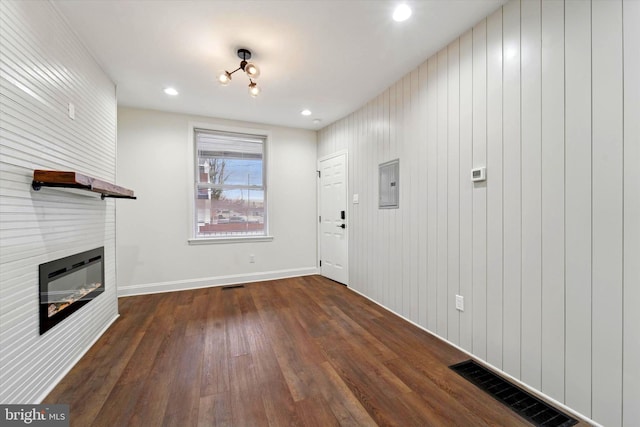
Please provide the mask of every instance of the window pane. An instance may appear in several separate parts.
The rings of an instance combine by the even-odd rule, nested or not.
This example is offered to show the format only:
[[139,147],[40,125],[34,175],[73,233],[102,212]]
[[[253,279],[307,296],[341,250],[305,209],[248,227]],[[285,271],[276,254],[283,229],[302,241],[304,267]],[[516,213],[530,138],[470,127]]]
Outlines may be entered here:
[[265,235],[264,191],[251,189],[234,189],[230,190],[212,189],[198,189],[198,195],[204,191],[210,198],[200,198],[196,200],[198,220],[197,229],[197,237],[217,237],[249,235]]
[[199,160],[199,166],[198,183],[206,183],[220,185],[232,185],[259,186],[263,186],[263,163],[261,158],[235,159],[216,157],[201,157]]

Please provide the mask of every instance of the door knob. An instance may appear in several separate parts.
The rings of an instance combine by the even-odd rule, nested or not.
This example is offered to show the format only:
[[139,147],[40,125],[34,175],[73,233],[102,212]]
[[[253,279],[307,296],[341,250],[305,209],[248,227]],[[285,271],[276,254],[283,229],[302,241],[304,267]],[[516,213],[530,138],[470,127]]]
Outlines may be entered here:
[[340,224],[342,225],[337,225],[337,227],[344,229],[346,228],[346,225],[344,224]]

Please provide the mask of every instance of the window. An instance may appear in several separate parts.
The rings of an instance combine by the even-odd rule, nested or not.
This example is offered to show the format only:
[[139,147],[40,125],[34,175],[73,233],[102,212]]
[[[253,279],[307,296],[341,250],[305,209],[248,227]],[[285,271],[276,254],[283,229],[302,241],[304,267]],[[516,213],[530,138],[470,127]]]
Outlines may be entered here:
[[255,236],[266,236],[267,232],[265,169],[265,150],[266,136],[195,128],[194,133],[196,154],[195,165],[195,227],[194,234],[196,239],[227,238]]

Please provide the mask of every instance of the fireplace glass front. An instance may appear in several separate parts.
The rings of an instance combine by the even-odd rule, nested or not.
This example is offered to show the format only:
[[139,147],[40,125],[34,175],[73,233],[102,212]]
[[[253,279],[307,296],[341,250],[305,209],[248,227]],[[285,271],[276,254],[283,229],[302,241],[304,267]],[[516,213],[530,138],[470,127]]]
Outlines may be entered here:
[[40,335],[47,331],[104,291],[104,247],[95,249],[39,265],[40,275]]

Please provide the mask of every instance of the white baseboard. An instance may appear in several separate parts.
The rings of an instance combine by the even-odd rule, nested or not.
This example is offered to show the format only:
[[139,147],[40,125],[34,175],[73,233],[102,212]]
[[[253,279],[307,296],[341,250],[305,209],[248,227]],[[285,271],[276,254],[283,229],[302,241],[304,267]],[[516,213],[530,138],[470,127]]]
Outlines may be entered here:
[[85,355],[91,348],[104,334],[119,317],[121,315],[116,314],[95,337],[86,347],[68,366],[49,386],[36,400],[37,404],[40,404],[51,392],[77,364]]
[[212,277],[153,283],[133,285],[118,286],[118,297],[139,295],[168,292],[202,288],[263,281],[318,274],[318,268],[314,267],[305,268],[291,269],[263,272]]
[[379,306],[426,332],[438,339],[454,347],[460,351],[466,354],[483,365],[498,373],[524,389],[550,403],[577,418],[594,426],[601,427],[602,426],[584,415],[576,411],[562,403],[546,395],[540,391],[530,386],[489,363],[466,350],[431,331],[378,302],[364,294],[348,286],[348,289],[358,294]]

